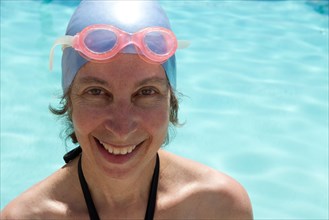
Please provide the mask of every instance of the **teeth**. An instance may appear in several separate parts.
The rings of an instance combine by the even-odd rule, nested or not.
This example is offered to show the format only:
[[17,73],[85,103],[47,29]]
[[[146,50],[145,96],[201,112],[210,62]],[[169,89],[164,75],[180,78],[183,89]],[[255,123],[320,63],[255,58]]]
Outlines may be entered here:
[[109,153],[116,155],[125,155],[132,152],[136,147],[136,145],[132,145],[127,147],[119,147],[121,148],[114,147],[108,144],[101,142],[100,142]]
[[130,148],[130,149],[127,150],[127,153],[130,153],[134,150]]
[[123,155],[127,154],[128,150],[127,148],[123,148],[120,150],[120,154],[124,154]]

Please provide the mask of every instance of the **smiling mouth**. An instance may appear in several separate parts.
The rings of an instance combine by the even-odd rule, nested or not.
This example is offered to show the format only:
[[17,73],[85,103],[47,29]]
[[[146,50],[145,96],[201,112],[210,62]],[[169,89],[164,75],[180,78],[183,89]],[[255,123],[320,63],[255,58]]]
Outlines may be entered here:
[[136,147],[140,146],[143,142],[140,143],[136,145],[131,145],[123,146],[117,147],[119,146],[114,146],[110,144],[105,143],[99,140],[97,140],[103,147],[105,149],[111,154],[116,155],[126,155],[132,153],[136,148]]

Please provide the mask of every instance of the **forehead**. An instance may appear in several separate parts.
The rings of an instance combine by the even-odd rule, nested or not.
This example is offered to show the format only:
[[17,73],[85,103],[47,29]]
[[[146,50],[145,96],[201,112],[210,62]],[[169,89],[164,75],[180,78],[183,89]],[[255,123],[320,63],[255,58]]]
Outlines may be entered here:
[[109,62],[103,63],[87,62],[78,72],[74,81],[79,82],[89,82],[83,79],[92,77],[100,79],[100,80],[109,82],[111,84],[115,84],[121,82],[134,82],[134,83],[148,79],[152,78],[161,79],[168,83],[166,75],[164,70],[161,64],[154,64],[148,63],[141,59],[138,55],[134,54],[119,54],[118,56]]

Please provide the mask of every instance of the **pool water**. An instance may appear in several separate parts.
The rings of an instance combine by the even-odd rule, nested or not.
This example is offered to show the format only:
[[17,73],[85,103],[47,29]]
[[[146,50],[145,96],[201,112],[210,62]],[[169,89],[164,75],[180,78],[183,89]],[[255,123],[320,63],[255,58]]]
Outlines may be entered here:
[[[328,219],[328,101],[328,52],[328,1],[314,0],[306,1],[235,1],[160,1],[171,20],[172,27],[178,38],[191,41],[191,47],[177,52],[178,68],[178,91],[182,93],[179,118],[186,124],[176,130],[176,136],[166,148],[175,153],[206,164],[230,175],[242,183],[249,193],[253,206],[255,219]],[[12,0],[1,2],[1,208],[26,189],[49,175],[64,164],[62,156],[72,145],[67,146],[59,136],[64,124],[48,111],[48,104],[56,105],[61,92],[60,65],[61,50],[56,48],[53,73],[48,71],[48,58],[49,50],[56,37],[62,36],[77,1],[62,1]]]

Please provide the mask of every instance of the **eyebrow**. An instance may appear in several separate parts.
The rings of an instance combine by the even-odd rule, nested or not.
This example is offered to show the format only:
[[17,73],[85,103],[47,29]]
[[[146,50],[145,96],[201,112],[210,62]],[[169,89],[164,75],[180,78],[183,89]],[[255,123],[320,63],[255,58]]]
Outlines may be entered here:
[[145,85],[145,84],[154,83],[163,85],[168,86],[168,80],[165,78],[163,78],[154,76],[152,77],[151,77],[144,79],[141,81],[136,83],[136,85],[137,87]]
[[101,79],[96,77],[90,76],[86,76],[88,77],[84,77],[80,79],[79,78],[79,82],[82,84],[90,84],[94,83],[106,86],[110,86],[109,85],[107,82],[107,81]]

